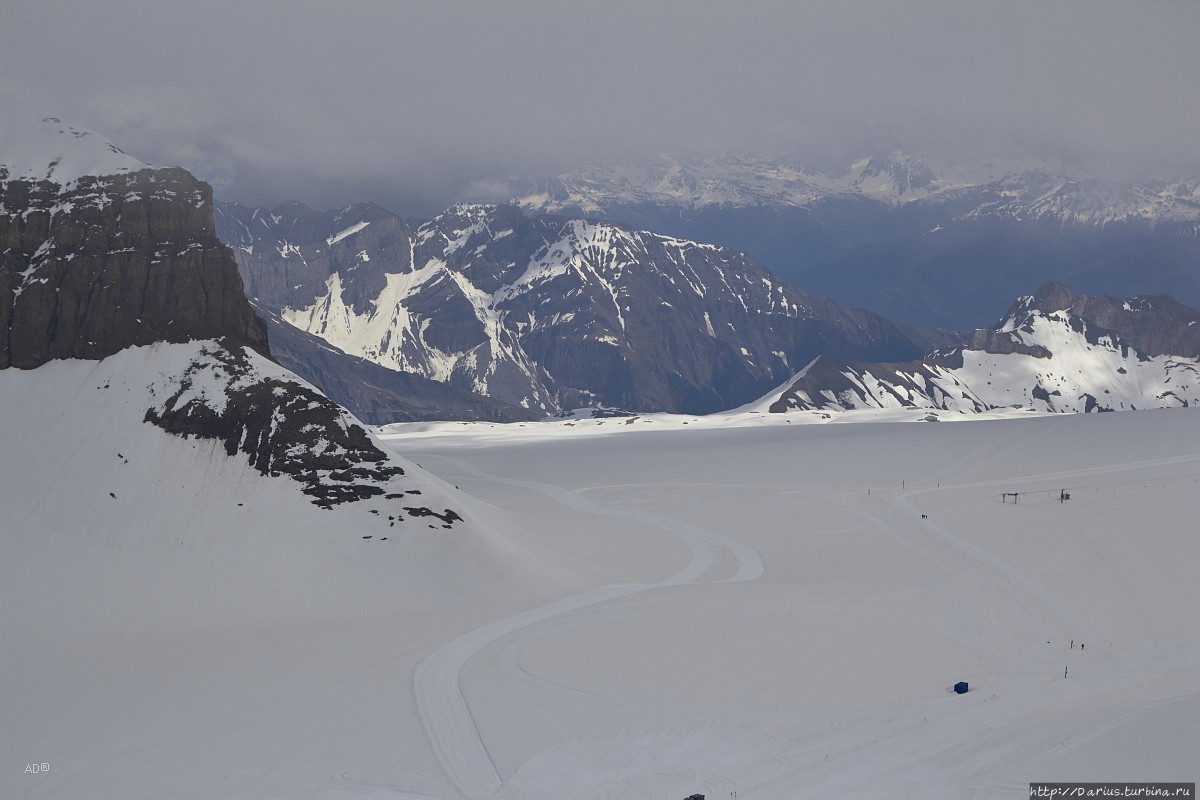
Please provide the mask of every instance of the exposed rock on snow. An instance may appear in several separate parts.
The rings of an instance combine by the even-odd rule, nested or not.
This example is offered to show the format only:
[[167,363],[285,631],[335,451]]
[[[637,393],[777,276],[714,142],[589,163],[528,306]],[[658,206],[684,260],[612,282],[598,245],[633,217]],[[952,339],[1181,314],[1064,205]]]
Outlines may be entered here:
[[769,405],[774,413],[797,409],[913,407],[977,413],[1007,406],[1054,412],[1088,412],[1200,405],[1200,313],[1167,297],[1143,297],[1126,300],[1073,294],[1062,284],[1046,283],[1033,295],[1020,298],[994,329],[976,331],[969,345],[905,364],[863,364],[824,359],[811,367]]
[[[230,350],[216,343],[203,346],[180,375],[166,378],[150,388],[157,402],[145,412],[145,420],[177,436],[220,440],[229,456],[246,455],[251,465],[264,475],[286,475],[304,485],[302,491],[321,507],[386,495],[390,500],[402,497],[405,490],[396,488],[393,480],[406,474],[345,411],[324,396],[275,370],[263,375],[247,350]],[[448,526],[460,517],[448,508],[440,514],[427,508],[405,508],[411,516],[436,516]]]

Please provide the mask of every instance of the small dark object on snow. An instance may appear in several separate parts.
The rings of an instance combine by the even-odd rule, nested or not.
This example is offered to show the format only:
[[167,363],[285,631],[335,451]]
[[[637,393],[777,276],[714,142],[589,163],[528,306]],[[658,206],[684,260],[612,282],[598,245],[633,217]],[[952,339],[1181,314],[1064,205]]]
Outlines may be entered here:
[[683,800],[705,800],[705,795],[699,793],[690,795]]
[[371,536],[362,536],[361,538],[365,540],[368,540],[374,537]]
[[115,499],[115,493],[111,492],[109,493],[110,497]]
[[960,694],[967,693],[968,689],[968,683],[960,681],[954,685],[954,692]]

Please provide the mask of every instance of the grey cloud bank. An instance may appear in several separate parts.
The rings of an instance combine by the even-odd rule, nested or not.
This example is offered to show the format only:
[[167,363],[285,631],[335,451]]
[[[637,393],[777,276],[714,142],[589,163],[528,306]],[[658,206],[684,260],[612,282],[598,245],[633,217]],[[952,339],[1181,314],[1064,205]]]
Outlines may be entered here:
[[466,186],[516,173],[561,171],[604,160],[639,160],[664,152],[843,155],[864,148],[897,147],[921,152],[1024,153],[1060,158],[1108,173],[1200,171],[1199,129],[1200,3],[971,2],[517,3],[51,3],[16,0],[0,11],[0,89],[101,133],[144,162],[186,165],[228,198],[271,205],[293,197],[321,208],[369,198],[405,214],[429,214],[458,198]]

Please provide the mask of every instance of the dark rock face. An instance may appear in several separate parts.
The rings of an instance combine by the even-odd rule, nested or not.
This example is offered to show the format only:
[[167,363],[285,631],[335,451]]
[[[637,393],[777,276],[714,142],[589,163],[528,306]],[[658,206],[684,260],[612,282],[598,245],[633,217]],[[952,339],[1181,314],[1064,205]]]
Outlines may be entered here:
[[[398,500],[408,494],[394,484],[406,471],[373,443],[366,432],[332,401],[294,381],[257,374],[245,350],[217,343],[204,347],[181,375],[165,377],[165,385],[152,387],[163,398],[146,411],[144,420],[176,436],[221,441],[229,457],[242,453],[256,470],[265,475],[286,476],[300,483],[315,505],[328,509],[337,504],[377,498]],[[416,506],[404,508],[413,517],[435,516],[447,526],[462,517],[448,508],[440,512]]]
[[1142,296],[1122,300],[1106,296],[1090,296],[1086,294],[1073,294],[1064,284],[1045,281],[1031,296],[1021,297],[1005,317],[1016,320],[1035,312],[1050,313],[1066,311],[1073,317],[1072,326],[1086,334],[1089,342],[1096,343],[1101,336],[1113,334],[1143,356],[1171,355],[1200,356],[1200,312],[1166,295]]
[[83,178],[65,193],[56,183],[7,180],[7,171],[0,167],[0,350],[0,367],[33,368],[57,358],[101,359],[129,346],[222,337],[267,353],[266,328],[246,303],[241,279],[230,251],[217,240],[213,226],[211,189],[182,169],[149,169],[127,174]]
[[[290,202],[271,210],[221,202],[216,205],[214,214],[217,237],[235,251],[245,283],[246,294],[268,308],[309,305],[324,292],[327,278],[334,273],[341,275],[344,297],[355,310],[365,313],[371,301],[384,287],[388,272],[406,270],[411,263],[410,242],[412,231],[408,224],[393,214],[371,203],[357,204],[335,212],[316,212],[302,203]],[[388,267],[379,269],[380,261]]]
[[[376,207],[352,207],[311,222],[308,210],[287,206],[270,211],[225,205],[218,213],[219,229],[237,253],[249,287],[272,287],[257,296],[267,310],[353,354],[390,368],[411,372],[544,414],[586,405],[707,414],[759,397],[817,355],[874,360],[918,359],[932,348],[962,342],[951,334],[906,327],[798,291],[774,278],[752,259],[735,251],[607,224],[551,216],[529,217],[513,206],[458,205],[420,226],[380,219]],[[327,271],[319,290],[308,271]]]

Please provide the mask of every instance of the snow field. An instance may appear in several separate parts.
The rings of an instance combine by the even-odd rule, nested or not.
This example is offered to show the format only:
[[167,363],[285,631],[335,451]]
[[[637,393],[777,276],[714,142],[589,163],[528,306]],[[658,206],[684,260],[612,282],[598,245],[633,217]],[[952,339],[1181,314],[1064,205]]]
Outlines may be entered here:
[[[825,421],[818,415],[775,415],[514,425],[401,426],[383,435],[385,444],[426,469],[409,471],[428,505],[454,507],[467,518],[452,531],[389,528],[352,506],[321,512],[289,480],[265,478],[205,443],[177,439],[141,422],[149,383],[186,365],[175,347],[138,348],[99,363],[55,362],[32,372],[0,372],[0,499],[3,505],[0,796],[20,798],[316,798],[670,800],[698,790],[713,798],[1023,797],[1030,780],[1196,780],[1200,734],[1200,632],[1195,521],[1200,515],[1200,429],[1192,409],[1081,416],[1031,414],[955,425],[912,424],[915,414],[850,412]],[[34,761],[52,764],[46,775],[21,774]],[[957,679],[972,683],[963,697],[947,691]],[[1003,492],[1021,492],[1018,505],[1000,503]]]
[[[949,426],[897,424],[682,430],[534,441],[518,428],[511,447],[496,430],[404,440],[428,464],[480,497],[519,506],[533,475],[597,504],[599,513],[644,511],[719,534],[760,552],[766,571],[754,581],[658,585],[548,617],[485,645],[459,671],[463,696],[502,782],[500,797],[666,797],[692,790],[768,798],[851,796],[1009,797],[1032,780],[1167,773],[1160,779],[1192,780],[1197,766],[1197,724],[1183,710],[1197,705],[1200,628],[1190,611],[1199,599],[1191,574],[1200,554],[1191,531],[1200,508],[1200,436],[1189,411],[1083,417],[1038,418]],[[662,551],[653,532],[641,548],[622,551],[633,563]],[[966,697],[948,693],[960,678],[973,684]],[[1017,506],[1001,504],[1001,492],[1025,493]],[[1057,502],[1063,487],[1074,490],[1070,503]]]
[[[197,348],[189,344],[130,349],[101,362],[53,362],[33,371],[0,371],[0,501],[3,556],[0,560],[0,718],[0,797],[11,798],[310,797],[324,786],[353,786],[365,764],[376,781],[404,777],[429,758],[424,733],[413,715],[408,677],[414,664],[442,643],[445,631],[480,627],[495,613],[514,614],[534,595],[551,600],[557,579],[535,556],[515,553],[511,544],[488,528],[467,526],[453,536],[410,519],[396,526],[351,505],[321,511],[287,478],[267,478],[211,443],[176,438],[141,420],[151,402],[146,385],[182,371]],[[408,464],[422,502],[478,517],[469,498]],[[402,783],[423,787],[437,770],[430,763]],[[50,772],[26,776],[24,765],[48,761]]]

